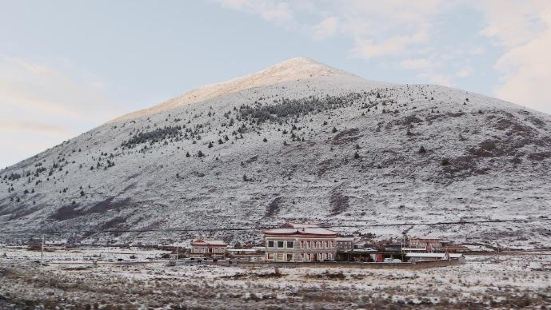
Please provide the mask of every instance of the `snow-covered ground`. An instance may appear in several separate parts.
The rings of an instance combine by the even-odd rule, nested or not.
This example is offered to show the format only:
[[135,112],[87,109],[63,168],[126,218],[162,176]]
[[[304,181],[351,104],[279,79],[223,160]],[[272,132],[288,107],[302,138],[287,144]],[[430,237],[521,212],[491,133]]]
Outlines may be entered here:
[[[166,309],[177,308],[235,308],[248,309],[271,308],[322,308],[326,309],[410,307],[471,308],[491,307],[510,308],[530,307],[536,309],[551,305],[551,252],[525,253],[510,255],[468,256],[465,264],[456,266],[414,270],[335,268],[281,268],[277,271],[272,267],[228,267],[208,265],[167,266],[166,262],[157,260],[148,264],[126,265],[100,264],[95,266],[76,261],[83,253],[88,256],[95,255],[100,251],[131,252],[142,258],[159,256],[160,252],[137,249],[107,249],[95,248],[57,254],[56,259],[48,253],[49,266],[40,266],[32,261],[38,256],[36,252],[3,247],[0,251],[0,308],[13,304],[30,306],[43,305],[47,307],[60,306],[81,308],[97,306],[135,308],[145,307]],[[76,260],[70,264],[66,263],[69,257]]]
[[[50,238],[76,234],[91,242],[174,243],[201,236],[234,241],[260,241],[259,229],[288,221],[325,223],[345,233],[375,234],[376,238],[399,237],[406,229],[410,236],[442,237],[461,242],[478,242],[495,246],[538,248],[551,246],[550,212],[551,194],[551,117],[513,104],[460,90],[431,85],[393,85],[368,81],[305,59],[295,59],[244,78],[199,89],[145,111],[112,121],[0,172],[0,242],[9,242],[46,232]],[[464,222],[458,225],[371,226],[388,223],[424,224],[436,222]],[[233,227],[252,227],[252,231],[214,231]],[[137,232],[102,233],[102,231],[141,230]],[[182,229],[205,229],[186,233]]]

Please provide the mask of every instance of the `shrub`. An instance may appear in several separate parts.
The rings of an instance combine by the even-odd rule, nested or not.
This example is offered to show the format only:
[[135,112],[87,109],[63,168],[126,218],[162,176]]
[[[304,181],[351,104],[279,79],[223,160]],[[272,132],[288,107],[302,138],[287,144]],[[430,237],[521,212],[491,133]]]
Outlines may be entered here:
[[169,138],[173,138],[181,136],[181,132],[182,126],[164,126],[166,127],[156,129],[148,132],[141,132],[133,136],[127,141],[121,144],[122,147],[132,148],[139,144],[149,142],[152,144]]

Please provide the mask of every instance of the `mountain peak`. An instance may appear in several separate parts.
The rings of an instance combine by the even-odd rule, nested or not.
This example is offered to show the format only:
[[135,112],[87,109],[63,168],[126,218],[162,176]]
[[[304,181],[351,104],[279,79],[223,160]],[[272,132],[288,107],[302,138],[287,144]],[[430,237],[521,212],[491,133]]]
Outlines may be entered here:
[[224,82],[204,86],[190,91],[180,96],[150,108],[134,112],[115,119],[115,121],[131,119],[157,113],[175,108],[179,106],[198,102],[248,89],[293,81],[302,81],[322,78],[327,77],[335,77],[337,81],[341,77],[351,77],[356,80],[362,80],[362,79],[344,71],[333,68],[306,57],[295,57],[268,67],[260,71]]
[[325,76],[333,74],[345,74],[345,72],[333,68],[306,57],[295,57],[271,66],[251,76],[261,76],[272,82],[276,82],[295,79],[299,80]]
[[279,65],[290,64],[319,64],[319,62],[311,58],[307,57],[299,56],[300,57],[296,57],[290,58],[279,63]]
[[265,71],[273,69],[300,69],[316,67],[320,69],[322,68],[331,69],[330,67],[310,58],[306,57],[294,57],[273,65],[261,71]]

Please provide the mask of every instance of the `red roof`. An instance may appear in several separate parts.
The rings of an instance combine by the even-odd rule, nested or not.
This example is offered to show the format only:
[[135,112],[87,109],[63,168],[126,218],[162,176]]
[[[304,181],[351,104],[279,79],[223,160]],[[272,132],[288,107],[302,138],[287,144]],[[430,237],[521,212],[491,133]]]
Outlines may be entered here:
[[333,231],[324,228],[316,227],[306,227],[302,228],[280,228],[265,230],[263,233],[266,235],[275,235],[279,236],[284,235],[298,235],[303,236],[326,237],[336,237],[337,233]]
[[203,240],[199,239],[197,240],[193,240],[191,243],[192,246],[224,246],[224,247],[228,245],[223,241],[221,240]]

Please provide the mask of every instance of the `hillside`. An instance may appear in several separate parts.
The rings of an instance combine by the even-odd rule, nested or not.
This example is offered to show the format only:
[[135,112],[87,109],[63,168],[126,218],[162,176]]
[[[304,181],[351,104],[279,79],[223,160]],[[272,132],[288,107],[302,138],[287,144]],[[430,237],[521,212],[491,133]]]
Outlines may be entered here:
[[[343,232],[370,233],[383,237],[407,231],[410,235],[447,237],[453,240],[528,247],[551,246],[550,212],[551,186],[551,116],[498,100],[460,90],[432,85],[397,85],[370,81],[304,58],[296,58],[245,77],[195,90],[149,109],[128,114],[12,166],[0,171],[0,235],[6,239],[43,232],[77,233],[91,240],[128,240],[136,242],[173,241],[198,234],[194,232],[95,233],[108,230],[196,229],[212,227],[264,227],[288,221],[307,221],[343,225]],[[368,224],[450,222],[478,222],[461,225],[413,226],[362,226]],[[257,236],[254,232],[226,231],[216,233],[227,239],[251,240]]]

